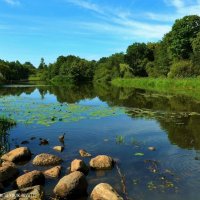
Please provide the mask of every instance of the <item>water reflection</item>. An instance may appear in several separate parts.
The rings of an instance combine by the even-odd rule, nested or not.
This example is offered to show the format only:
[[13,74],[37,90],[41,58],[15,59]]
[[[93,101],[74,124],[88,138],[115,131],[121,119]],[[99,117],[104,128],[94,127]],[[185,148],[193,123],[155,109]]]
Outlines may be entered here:
[[26,94],[28,95],[32,93],[36,90],[38,90],[40,94],[42,99],[48,94],[56,95],[57,101],[62,102],[73,103],[77,103],[84,99],[91,99],[98,97],[102,101],[106,103],[111,106],[122,106],[127,108],[127,114],[134,118],[138,117],[143,118],[152,119],[152,118],[159,122],[160,126],[168,135],[168,137],[172,144],[175,144],[182,148],[189,149],[193,148],[196,149],[200,149],[200,136],[199,134],[200,126],[199,122],[200,118],[200,103],[193,100],[188,97],[177,95],[160,95],[160,94],[138,89],[122,88],[117,88],[110,85],[71,85],[63,87],[59,86],[40,86],[34,85],[23,87],[7,87],[1,88],[0,92],[0,96],[11,95],[15,95],[19,96],[22,94]]

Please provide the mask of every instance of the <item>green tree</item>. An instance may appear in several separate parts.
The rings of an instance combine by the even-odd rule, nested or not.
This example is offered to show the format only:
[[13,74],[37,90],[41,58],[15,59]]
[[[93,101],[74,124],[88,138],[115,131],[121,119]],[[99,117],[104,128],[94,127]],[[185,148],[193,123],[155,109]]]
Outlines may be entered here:
[[200,31],[200,17],[196,15],[189,15],[191,16],[186,16],[181,19],[176,20],[173,26],[171,31],[167,34],[165,35],[164,40],[167,40],[168,42],[169,48],[174,59],[189,59],[192,53],[192,42],[194,38],[196,38],[197,35]]
[[146,68],[146,64],[150,61],[153,61],[154,59],[154,57],[153,50],[149,48],[148,47],[145,43],[135,43],[131,45],[130,45],[127,50],[126,57],[125,55],[125,60],[127,63],[132,69],[135,76],[147,76]]
[[199,76],[200,74],[200,31],[197,36],[193,41],[192,44],[193,54],[192,61],[196,71],[198,74]]
[[47,65],[45,63],[44,58],[41,58],[40,65],[39,63],[38,69],[41,70],[48,68],[47,67]]

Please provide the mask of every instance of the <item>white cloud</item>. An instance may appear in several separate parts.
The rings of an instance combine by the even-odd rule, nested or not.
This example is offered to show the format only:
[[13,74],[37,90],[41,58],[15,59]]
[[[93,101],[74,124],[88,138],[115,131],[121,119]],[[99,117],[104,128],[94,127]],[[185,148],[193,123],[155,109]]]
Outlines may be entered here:
[[75,5],[83,8],[86,9],[90,10],[95,12],[102,13],[102,11],[98,5],[84,0],[65,0],[68,2]]
[[[142,38],[142,37],[146,39],[146,40],[151,39],[161,39],[165,33],[166,33],[171,29],[170,25],[155,23],[153,24],[149,22],[144,23],[134,19],[134,18],[129,10],[124,10],[116,8],[107,7],[98,5],[85,0],[65,0],[70,3],[71,3],[76,6],[82,7],[84,9],[90,10],[96,13],[97,17],[98,17],[98,21],[94,22],[87,21],[85,22],[77,22],[81,27],[86,29],[90,31],[91,32],[102,32],[106,34],[108,33],[113,36],[119,36],[122,38],[131,40],[133,39]],[[157,21],[156,19],[155,22]]]
[[176,13],[175,14],[180,16],[181,17],[187,15],[192,15],[190,14],[196,15],[194,14],[199,15],[200,15],[200,0],[189,0],[191,1],[185,0],[164,0],[167,5],[171,5],[171,6],[175,7],[176,11]]
[[15,5],[20,5],[20,1],[16,0],[5,0],[3,1],[10,5],[14,6]]
[[150,19],[156,21],[172,23],[174,23],[175,20],[183,17],[187,15],[200,15],[200,0],[164,0],[164,2],[167,6],[174,7],[175,9],[174,11],[170,11],[170,13],[155,13],[149,12],[145,13],[145,17],[146,16]]

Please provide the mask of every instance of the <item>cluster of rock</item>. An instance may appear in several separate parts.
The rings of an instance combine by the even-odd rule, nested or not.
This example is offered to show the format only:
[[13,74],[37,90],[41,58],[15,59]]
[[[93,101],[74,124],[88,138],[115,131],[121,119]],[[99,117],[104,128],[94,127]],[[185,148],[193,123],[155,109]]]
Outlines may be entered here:
[[[2,162],[0,165],[0,193],[3,188],[4,182],[11,180],[15,181],[14,182],[13,186],[17,189],[10,192],[7,192],[0,195],[0,199],[10,200],[19,199],[35,199],[39,200],[45,198],[43,186],[45,185],[45,179],[49,177],[54,178],[58,178],[61,172],[61,167],[59,164],[63,161],[59,157],[50,154],[44,153],[38,155],[33,159],[32,164],[36,166],[55,166],[45,171],[38,171],[36,170],[25,173],[18,177],[19,171],[16,166],[15,163],[19,161],[23,161],[31,158],[31,153],[29,149],[25,147],[21,147],[4,154],[1,158]],[[79,197],[87,196],[87,191],[88,185],[86,177],[90,169],[99,170],[112,169],[114,164],[114,160],[110,157],[105,155],[100,155],[91,159],[88,167],[83,160],[78,159],[72,160],[70,168],[70,173],[61,178],[56,185],[53,191],[56,196],[60,198],[71,199],[75,199]],[[90,198],[92,200],[121,200],[123,199],[109,184],[105,183],[97,184],[91,193]],[[84,150],[80,150],[79,152],[82,157],[91,157],[91,155]]]

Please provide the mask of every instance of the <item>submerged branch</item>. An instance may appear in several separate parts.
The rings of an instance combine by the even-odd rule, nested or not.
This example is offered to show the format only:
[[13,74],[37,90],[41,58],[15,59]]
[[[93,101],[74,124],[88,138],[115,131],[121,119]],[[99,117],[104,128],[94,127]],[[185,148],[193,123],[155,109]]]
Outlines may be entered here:
[[117,163],[116,161],[116,168],[119,176],[121,180],[122,190],[122,191],[124,195],[126,200],[132,200],[132,199],[128,197],[128,195],[126,187],[126,183],[125,176],[122,174],[118,164]]

